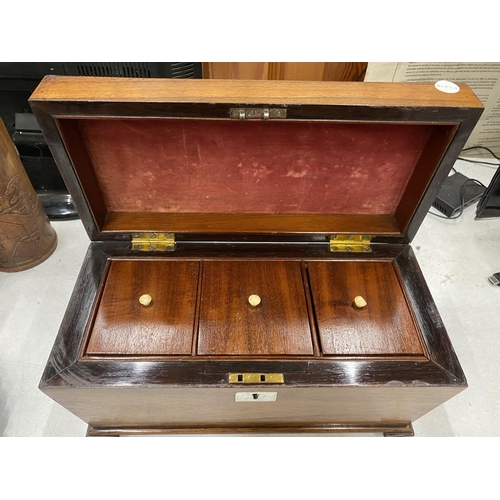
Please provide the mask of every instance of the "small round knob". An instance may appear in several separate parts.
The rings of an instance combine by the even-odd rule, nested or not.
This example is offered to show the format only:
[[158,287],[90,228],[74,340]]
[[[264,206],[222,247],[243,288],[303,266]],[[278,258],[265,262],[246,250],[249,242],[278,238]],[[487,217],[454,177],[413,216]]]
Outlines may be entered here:
[[356,307],[360,309],[363,308],[368,304],[362,296],[356,296],[354,299],[354,303]]
[[151,295],[147,294],[143,294],[139,299],[140,304],[145,307],[147,307],[152,303],[152,299]]
[[257,295],[253,294],[249,296],[248,301],[253,307],[254,307],[258,306],[261,302],[261,298]]

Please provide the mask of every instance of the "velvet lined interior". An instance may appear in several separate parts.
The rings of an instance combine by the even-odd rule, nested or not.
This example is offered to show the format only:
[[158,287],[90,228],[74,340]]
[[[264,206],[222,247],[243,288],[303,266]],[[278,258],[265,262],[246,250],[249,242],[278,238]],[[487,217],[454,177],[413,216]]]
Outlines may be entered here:
[[432,125],[360,123],[212,120],[189,119],[80,119],[79,125],[85,148],[89,154],[108,212],[316,214],[394,214],[432,130]]

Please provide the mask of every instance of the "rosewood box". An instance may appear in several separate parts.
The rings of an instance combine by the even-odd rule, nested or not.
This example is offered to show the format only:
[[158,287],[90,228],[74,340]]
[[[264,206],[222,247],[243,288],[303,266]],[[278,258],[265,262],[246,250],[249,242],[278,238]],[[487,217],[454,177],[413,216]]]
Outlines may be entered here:
[[50,76],[43,80],[29,100],[91,240],[88,252],[40,384],[40,390],[89,424],[90,435],[205,432],[209,433],[374,431],[389,434],[412,434],[412,422],[466,388],[466,380],[415,257],[410,244],[481,113],[483,107],[466,84],[453,94],[441,92],[431,83],[365,83],[91,78]]

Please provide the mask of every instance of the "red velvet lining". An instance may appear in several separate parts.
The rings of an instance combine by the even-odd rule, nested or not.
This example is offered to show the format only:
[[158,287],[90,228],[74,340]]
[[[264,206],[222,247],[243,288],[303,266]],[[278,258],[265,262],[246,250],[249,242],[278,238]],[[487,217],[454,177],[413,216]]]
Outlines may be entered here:
[[80,128],[108,209],[114,212],[228,213],[379,214],[393,215],[430,134],[432,126],[399,124],[343,124],[328,122],[247,121],[183,119],[101,119],[97,120],[80,120]]

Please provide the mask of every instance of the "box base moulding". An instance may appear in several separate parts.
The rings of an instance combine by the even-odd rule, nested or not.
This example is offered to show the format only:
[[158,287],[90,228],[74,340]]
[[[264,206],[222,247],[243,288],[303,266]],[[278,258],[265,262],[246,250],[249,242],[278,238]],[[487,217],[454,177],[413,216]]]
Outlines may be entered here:
[[132,436],[187,434],[304,434],[321,434],[344,433],[360,434],[369,433],[382,433],[386,437],[414,437],[413,427],[411,423],[379,424],[343,424],[333,423],[331,424],[311,424],[268,426],[233,426],[210,426],[204,425],[160,427],[96,427],[88,426],[87,437],[109,437]]

